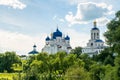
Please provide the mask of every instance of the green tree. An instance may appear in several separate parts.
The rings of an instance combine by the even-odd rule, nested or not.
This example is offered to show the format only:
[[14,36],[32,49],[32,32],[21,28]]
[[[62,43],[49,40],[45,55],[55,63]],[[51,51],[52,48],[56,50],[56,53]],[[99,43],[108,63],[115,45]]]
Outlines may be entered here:
[[75,47],[75,49],[72,49],[70,53],[74,54],[78,54],[77,55],[78,58],[80,56],[82,52],[82,48],[80,47]]
[[105,66],[105,75],[103,79],[104,80],[117,80],[113,78],[115,78],[114,74],[115,70],[114,72],[114,67],[108,64],[108,65]]
[[[9,71],[7,72],[12,72],[13,71],[12,66],[13,64],[17,63],[21,63],[21,61],[19,57],[20,56],[17,56],[15,52],[5,52],[5,53],[0,55],[0,60],[1,58],[0,65],[1,68],[0,69],[1,72],[5,70]],[[2,62],[1,63],[1,61],[2,61]],[[1,71],[1,69],[2,69],[2,70]]]
[[107,28],[108,28],[107,32],[104,33],[106,34],[104,34],[106,38],[107,44],[111,46],[113,48],[114,52],[115,53],[116,53],[120,54],[120,11],[118,11],[115,15],[116,17],[107,24]]
[[42,61],[34,60],[30,65],[30,69],[35,71],[37,73],[41,73],[48,72],[48,66]]
[[114,61],[115,65],[114,70],[115,70],[114,74],[115,78],[114,80],[120,80],[120,56],[117,56],[115,59],[115,63]]
[[102,64],[106,64],[105,65],[109,64],[113,66],[114,66],[114,60],[115,56],[114,56],[113,52],[112,52],[110,47],[106,48],[99,54],[95,56],[94,55],[94,60]]
[[0,72],[3,72],[4,70],[4,54],[0,53]]
[[95,63],[88,54],[81,54],[79,58],[84,62],[84,68],[89,71],[90,70],[90,66]]
[[64,79],[65,80],[91,80],[90,77],[89,73],[82,67],[74,65],[75,66],[73,66],[69,68],[68,69],[65,74]]
[[64,65],[64,59],[67,55],[67,53],[62,51],[61,52],[57,52],[55,55],[55,58],[54,58],[50,60],[50,64],[52,68],[53,71],[54,69],[54,72],[58,74],[62,74],[64,72],[63,67],[64,69],[63,63]]
[[94,80],[102,80],[104,78],[105,74],[105,67],[103,65],[97,64],[93,64],[91,67],[90,74],[91,72],[91,79]]

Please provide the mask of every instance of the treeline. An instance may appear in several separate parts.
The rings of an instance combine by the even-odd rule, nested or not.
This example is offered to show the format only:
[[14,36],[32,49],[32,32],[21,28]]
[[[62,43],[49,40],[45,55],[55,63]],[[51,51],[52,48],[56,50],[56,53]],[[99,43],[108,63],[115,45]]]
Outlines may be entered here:
[[[119,80],[120,76],[118,72],[119,72],[119,64],[120,58],[118,56],[116,57],[112,54],[109,52],[109,48],[106,48],[101,54],[91,57],[90,57],[86,54],[82,54],[76,51],[82,50],[81,49],[80,47],[76,47],[70,54],[68,54],[64,52],[59,52],[55,54],[39,53],[39,54],[35,56],[35,55],[30,57],[28,61],[24,67],[23,71],[26,73],[25,79],[28,80]],[[73,53],[76,52],[80,54]]]
[[[6,72],[11,73],[16,73],[15,68],[13,68],[13,64],[16,64],[22,67],[22,70],[16,72],[19,73],[17,79],[13,78],[16,80],[119,80],[120,78],[120,72],[119,74],[120,68],[120,57],[113,54],[112,53],[110,50],[110,48],[107,48],[98,55],[94,55],[93,57],[90,57],[86,54],[82,54],[80,53],[81,49],[81,47],[77,47],[71,51],[72,52],[68,54],[65,52],[59,52],[55,54],[40,53],[37,55],[35,55],[29,56],[29,58],[25,60],[21,60],[14,52],[7,52],[3,54],[0,54],[3,56],[0,56],[0,72],[2,73]],[[78,53],[80,54],[77,54]]]
[[19,56],[17,56],[15,52],[6,52],[4,53],[0,53],[0,71],[1,73],[6,72],[13,72],[13,67],[12,69],[13,65],[14,64],[16,64],[14,63],[22,65],[21,60]]
[[[3,54],[0,54],[0,72],[12,72],[12,73],[16,72],[14,66],[15,64],[20,66],[23,68],[16,73],[19,73],[18,77],[16,80],[120,80],[120,12],[119,10],[116,14],[116,17],[108,23],[107,28],[108,28],[107,32],[105,32],[106,41],[109,46],[105,49],[101,53],[97,55],[92,55],[94,56],[90,57],[86,54],[82,54],[81,51],[82,48],[81,47],[77,47],[74,49],[68,54],[65,52],[58,52],[54,54],[42,53],[38,53],[40,54],[36,55],[29,56],[29,58],[25,60],[21,60],[14,52],[7,52]],[[15,80],[15,77],[14,79]]]

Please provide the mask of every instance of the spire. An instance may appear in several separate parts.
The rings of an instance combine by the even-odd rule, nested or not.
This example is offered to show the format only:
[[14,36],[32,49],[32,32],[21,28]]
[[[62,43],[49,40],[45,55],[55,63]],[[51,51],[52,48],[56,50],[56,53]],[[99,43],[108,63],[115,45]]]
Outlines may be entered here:
[[56,31],[59,31],[58,25],[57,23],[57,27]]
[[36,50],[36,46],[37,47],[34,43],[33,50]]
[[57,25],[57,30],[58,28],[58,23]]
[[96,19],[94,22],[94,27],[98,26],[97,25]]

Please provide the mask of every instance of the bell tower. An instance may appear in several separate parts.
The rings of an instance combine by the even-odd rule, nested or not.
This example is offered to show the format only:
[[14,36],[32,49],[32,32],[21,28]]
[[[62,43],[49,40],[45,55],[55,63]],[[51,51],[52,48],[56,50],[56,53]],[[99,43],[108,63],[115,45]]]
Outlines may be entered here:
[[100,33],[98,28],[97,27],[97,22],[95,20],[93,23],[94,26],[91,30],[91,40],[95,40],[99,39],[99,35],[100,37],[99,33]]

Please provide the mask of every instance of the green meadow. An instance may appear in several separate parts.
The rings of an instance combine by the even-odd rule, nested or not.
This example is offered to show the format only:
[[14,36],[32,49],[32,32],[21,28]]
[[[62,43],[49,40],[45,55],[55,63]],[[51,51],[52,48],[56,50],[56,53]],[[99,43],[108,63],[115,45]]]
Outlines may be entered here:
[[17,77],[18,77],[18,74],[16,73],[0,73],[0,80],[12,80]]

